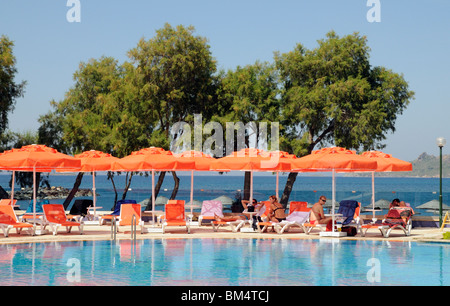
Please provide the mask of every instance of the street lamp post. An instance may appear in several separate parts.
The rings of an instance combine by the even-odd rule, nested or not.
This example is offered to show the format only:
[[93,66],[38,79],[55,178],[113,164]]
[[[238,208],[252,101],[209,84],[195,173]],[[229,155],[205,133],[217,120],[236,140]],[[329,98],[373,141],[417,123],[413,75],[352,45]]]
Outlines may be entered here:
[[439,203],[439,227],[443,226],[442,225],[442,148],[445,146],[446,142],[445,138],[441,137],[440,137],[436,139],[436,142],[438,146],[440,149],[440,184]]

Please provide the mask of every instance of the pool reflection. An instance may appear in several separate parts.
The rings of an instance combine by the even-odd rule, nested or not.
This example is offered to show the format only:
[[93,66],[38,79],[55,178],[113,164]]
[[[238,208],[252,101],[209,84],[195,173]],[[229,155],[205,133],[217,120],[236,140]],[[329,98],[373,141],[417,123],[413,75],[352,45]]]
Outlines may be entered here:
[[[450,251],[449,244],[381,241],[365,241],[329,239],[236,239],[151,239],[134,241],[129,240],[107,241],[34,243],[11,245],[0,245],[0,281],[2,285],[233,285],[237,286],[256,285],[404,285],[450,285],[448,274],[450,267],[446,260]],[[368,276],[369,270],[368,261],[373,258],[379,262],[378,272],[380,277],[380,282],[371,281]],[[74,281],[74,276],[79,272],[79,281]],[[68,264],[74,262],[80,265]]]

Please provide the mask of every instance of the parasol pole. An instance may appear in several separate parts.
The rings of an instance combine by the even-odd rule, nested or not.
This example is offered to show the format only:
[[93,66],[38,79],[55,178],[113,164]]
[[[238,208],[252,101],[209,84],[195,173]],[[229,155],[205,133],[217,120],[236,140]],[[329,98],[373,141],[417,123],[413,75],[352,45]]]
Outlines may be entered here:
[[254,170],[250,171],[250,197],[249,202],[252,206],[253,204],[253,171]]
[[11,205],[13,205],[14,195],[15,178],[15,172],[13,169],[12,173],[12,177],[11,190]]
[[152,225],[154,225],[155,208],[155,186],[154,182],[155,178],[155,172],[156,171],[152,170]]
[[34,165],[33,167],[33,221],[34,227],[36,224],[36,169]]
[[191,218],[192,220],[193,212],[193,186],[194,176],[194,172],[195,171],[191,170],[191,182],[190,199],[191,203],[190,208],[191,210],[190,215],[191,213]]
[[95,177],[95,173],[96,172],[92,171],[93,183],[93,189],[92,187],[93,193],[93,198],[94,214],[94,221],[96,217],[96,194]]
[[335,221],[335,170],[333,167],[332,172],[332,232],[335,232],[335,225],[334,227]]
[[277,201],[279,201],[279,173],[277,170],[276,175],[276,193]]
[[374,177],[374,173],[376,172],[372,171],[372,198],[373,214],[373,220],[375,220],[375,190]]

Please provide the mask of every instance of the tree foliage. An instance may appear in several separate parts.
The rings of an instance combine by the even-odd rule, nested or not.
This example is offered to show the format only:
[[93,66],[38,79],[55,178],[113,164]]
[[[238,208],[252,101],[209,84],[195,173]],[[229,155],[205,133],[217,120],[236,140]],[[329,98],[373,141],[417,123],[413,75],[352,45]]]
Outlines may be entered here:
[[[382,143],[388,132],[394,132],[397,116],[402,113],[415,94],[408,90],[408,85],[403,76],[383,67],[371,67],[369,60],[369,49],[366,38],[356,33],[341,38],[332,31],[327,34],[326,39],[318,41],[319,47],[309,50],[299,43],[293,51],[283,54],[276,53],[274,57],[284,85],[281,101],[286,133],[283,146],[286,150],[301,156],[311,153],[316,146],[330,144],[351,149],[379,149],[385,146]],[[295,172],[291,173],[284,191],[282,201],[286,204],[296,176]]]
[[291,142],[284,145],[299,155],[309,154],[316,145],[322,145],[331,144],[344,147],[364,150],[383,147],[381,141],[385,139],[388,132],[394,132],[396,118],[407,106],[415,93],[408,90],[408,85],[401,75],[395,73],[383,67],[371,67],[369,61],[369,49],[366,38],[361,36],[357,33],[340,38],[333,32],[329,32],[326,40],[319,40],[319,45],[316,49],[308,50],[299,43],[293,51],[283,54],[276,53],[275,60],[283,80],[284,88],[282,99],[284,123],[288,128],[288,138]]
[[214,112],[217,101],[214,99],[216,63],[212,56],[206,38],[194,35],[194,30],[193,26],[185,27],[180,25],[174,28],[167,23],[163,28],[156,31],[156,36],[148,40],[141,39],[136,48],[130,50],[128,54],[135,68],[135,74],[136,86],[140,87],[139,96],[139,102],[142,106],[142,111],[145,118],[155,125],[158,131],[153,137],[153,141],[168,149],[169,142],[167,142],[171,127],[175,122],[184,121],[193,123],[193,114],[202,113],[204,119],[209,119]]
[[26,82],[17,83],[14,81],[17,71],[16,64],[16,60],[12,50],[15,44],[7,37],[3,35],[0,38],[0,136],[2,135],[8,126],[8,114],[13,111],[17,98],[23,96]]

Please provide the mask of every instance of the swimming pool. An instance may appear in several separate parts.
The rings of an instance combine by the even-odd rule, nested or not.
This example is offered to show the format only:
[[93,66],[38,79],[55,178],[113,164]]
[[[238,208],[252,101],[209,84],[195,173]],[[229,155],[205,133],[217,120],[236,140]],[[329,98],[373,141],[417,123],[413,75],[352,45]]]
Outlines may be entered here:
[[109,241],[35,243],[0,246],[0,285],[199,285],[216,286],[268,285],[450,285],[450,263],[447,259],[450,254],[450,245],[442,243],[397,242],[381,241],[357,241],[330,239],[311,240],[269,239],[151,239],[138,241],[134,245],[131,240]]

